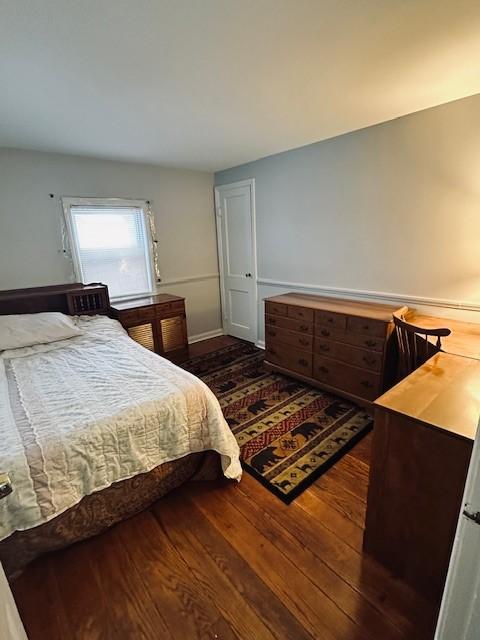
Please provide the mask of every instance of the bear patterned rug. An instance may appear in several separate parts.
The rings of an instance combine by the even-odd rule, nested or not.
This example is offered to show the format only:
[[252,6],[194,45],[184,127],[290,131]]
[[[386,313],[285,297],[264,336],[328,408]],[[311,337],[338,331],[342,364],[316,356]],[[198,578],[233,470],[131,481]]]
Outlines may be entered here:
[[243,467],[286,503],[290,502],[350,449],[372,427],[372,419],[365,411],[350,402],[282,375],[270,373],[263,366],[264,351],[244,341],[184,362],[180,365],[203,380],[217,396],[227,422],[235,435],[241,450]]

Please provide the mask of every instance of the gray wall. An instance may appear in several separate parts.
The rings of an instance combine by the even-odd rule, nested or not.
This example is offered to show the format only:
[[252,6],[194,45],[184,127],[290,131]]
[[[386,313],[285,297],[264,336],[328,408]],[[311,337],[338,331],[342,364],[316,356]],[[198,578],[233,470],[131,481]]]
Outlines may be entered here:
[[[217,173],[214,181],[218,185],[254,177],[256,182],[257,245],[260,298],[293,289],[302,290],[301,284],[322,288],[334,287],[334,292],[352,295],[359,291],[406,299],[412,307],[426,308],[431,298],[437,306],[428,310],[438,315],[459,316],[451,307],[458,303],[480,305],[480,94],[388,122]],[[480,322],[479,313],[468,313],[468,319]],[[277,281],[274,286],[264,280]]]
[[[213,208],[213,176],[209,173],[168,169],[155,166],[117,162],[81,157],[4,149],[0,149],[0,289],[27,287],[67,282],[72,279],[72,264],[62,254],[60,218],[62,214],[60,196],[144,198],[152,200],[157,229],[160,270],[164,281],[173,283],[162,286],[159,290],[186,296],[189,336],[216,330],[221,327],[215,223]],[[192,277],[200,278],[192,282],[174,282]],[[54,200],[49,197],[50,193],[56,194]]]

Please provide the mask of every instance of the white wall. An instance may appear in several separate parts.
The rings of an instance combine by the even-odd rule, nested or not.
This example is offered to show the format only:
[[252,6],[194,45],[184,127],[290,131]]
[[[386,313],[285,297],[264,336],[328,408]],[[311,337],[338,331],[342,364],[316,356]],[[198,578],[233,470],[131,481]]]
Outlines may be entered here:
[[[412,307],[427,309],[430,313],[480,321],[479,312],[459,312],[451,307],[480,308],[480,94],[395,120],[217,173],[214,183],[223,184],[249,178],[256,179],[257,248],[260,298],[309,285],[320,292],[333,288],[333,293],[354,296],[361,292],[370,292],[382,299],[398,296]],[[434,298],[435,307],[424,306]],[[260,321],[263,314],[259,304]]]
[[[82,157],[5,149],[0,149],[0,289],[18,288],[62,283],[72,280],[71,264],[62,253],[60,196],[138,198],[151,200],[156,220],[160,270],[164,283],[159,290],[186,297],[189,336],[220,329],[221,325],[215,223],[213,208],[213,176],[209,173],[162,168],[157,166],[118,162]],[[176,281],[191,278],[197,279],[189,282]]]

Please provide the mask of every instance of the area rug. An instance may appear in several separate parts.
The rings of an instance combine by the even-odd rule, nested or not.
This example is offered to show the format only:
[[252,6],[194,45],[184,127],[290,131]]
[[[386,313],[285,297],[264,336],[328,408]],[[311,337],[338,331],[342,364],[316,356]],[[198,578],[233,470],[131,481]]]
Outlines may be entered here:
[[289,503],[345,454],[372,427],[372,419],[363,409],[345,400],[282,375],[270,373],[263,366],[264,352],[249,343],[241,342],[184,362],[181,366],[203,380],[217,396],[225,417],[239,444],[244,468],[284,502]]

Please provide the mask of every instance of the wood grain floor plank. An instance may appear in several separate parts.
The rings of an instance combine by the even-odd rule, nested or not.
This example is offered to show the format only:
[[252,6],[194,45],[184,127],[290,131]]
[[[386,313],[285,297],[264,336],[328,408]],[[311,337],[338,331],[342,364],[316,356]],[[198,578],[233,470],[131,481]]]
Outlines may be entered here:
[[[269,514],[300,540],[303,545],[312,550],[339,576],[360,593],[375,607],[412,638],[417,636],[421,638],[429,637],[434,613],[430,605],[403,583],[393,578],[386,570],[373,560],[344,542],[341,537],[331,531],[319,520],[314,519],[300,507],[300,513],[295,502],[288,506],[273,502],[264,488],[255,488],[253,479],[245,477],[239,488],[243,485],[256,503],[263,506]],[[235,504],[236,498],[232,497],[232,503]]]
[[359,592],[341,578],[325,563],[321,553],[317,554],[311,547],[309,538],[302,533],[304,522],[298,521],[292,505],[282,505],[283,509],[275,509],[275,516],[270,512],[262,498],[263,491],[252,495],[248,488],[242,488],[242,482],[233,497],[228,489],[209,489],[209,500],[212,491],[231,504],[257,529],[261,526],[263,533],[270,543],[290,559],[306,577],[314,576],[315,586],[323,592],[325,598],[332,600],[338,608],[363,630],[366,637],[377,637],[391,640],[410,637],[392,622]]
[[354,448],[350,450],[349,455],[352,455],[369,466],[371,458],[371,453],[373,438],[373,430],[372,430],[356,444]]
[[[332,506],[331,501],[325,501],[320,494],[312,490],[308,490],[304,492],[294,501],[295,509],[301,508],[312,518],[319,521],[323,526],[327,528],[344,542],[360,553],[363,547],[363,533],[364,529],[351,519],[345,515],[344,510]],[[247,474],[244,481],[248,481]]]
[[[192,503],[168,497],[152,508],[155,516],[161,523],[164,531],[193,571],[204,589],[212,598],[225,616],[229,616],[232,625],[240,638],[251,638],[261,640],[274,640],[278,638],[294,638],[298,640],[311,640],[312,636],[291,616],[279,600],[238,554],[224,537],[210,526],[209,522]],[[189,528],[182,526],[187,519],[190,524]]]
[[47,556],[31,564],[12,584],[12,590],[29,640],[61,640],[74,637],[60,594],[59,587],[52,568],[51,561],[52,556]]
[[[335,483],[337,487],[351,494],[363,503],[366,504],[369,476],[369,466],[351,455],[347,454],[342,458],[325,474],[324,478],[328,478],[329,481]],[[317,484],[320,488],[322,485],[321,480]]]
[[161,610],[170,633],[177,638],[187,638],[191,640],[199,640],[219,638],[223,640],[239,640],[228,620],[224,620],[218,609],[205,592],[193,573],[165,535],[152,513],[148,511],[140,514],[134,519],[126,521],[117,529],[128,553],[134,562],[152,598],[161,604]]
[[223,490],[219,489],[195,493],[194,503],[218,530],[228,532],[230,542],[257,573],[261,574],[263,579],[309,632],[315,637],[350,640],[370,637],[359,627],[309,578],[297,567],[295,560],[289,557],[287,552],[271,544],[271,540],[263,533],[261,520],[255,526],[236,508],[234,492],[227,488]]
[[346,489],[344,485],[339,485],[327,472],[315,483],[311,487],[311,491],[317,494],[325,502],[331,506],[359,527],[363,528],[365,523],[366,509],[366,503],[361,500],[355,499],[352,493]]

